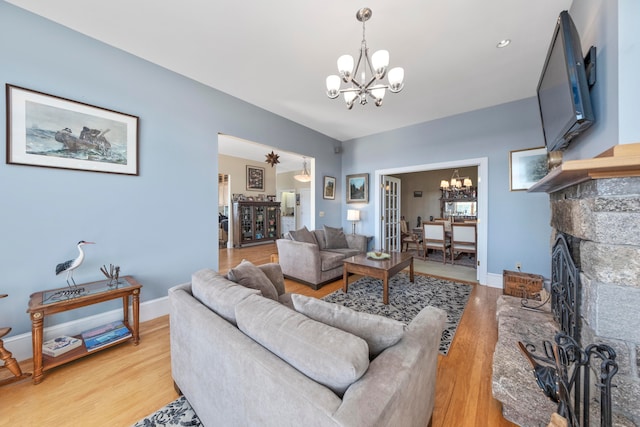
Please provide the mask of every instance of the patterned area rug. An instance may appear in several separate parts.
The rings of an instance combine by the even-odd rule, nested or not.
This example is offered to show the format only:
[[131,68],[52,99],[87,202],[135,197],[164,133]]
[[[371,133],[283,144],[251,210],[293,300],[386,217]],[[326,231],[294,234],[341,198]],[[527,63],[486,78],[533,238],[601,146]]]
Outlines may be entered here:
[[[476,262],[476,258],[471,254],[463,253],[459,253],[454,259],[454,265],[458,265],[473,268],[475,268]],[[433,250],[428,253],[428,257],[424,260],[442,263],[442,259],[443,253],[441,250]],[[446,264],[451,262],[449,253],[447,255]],[[414,257],[421,257],[421,253],[419,256],[414,250]]]
[[136,423],[132,427],[191,427],[197,427],[203,425],[184,396],[181,397],[171,402],[161,409]]
[[351,284],[346,294],[341,289],[323,298],[323,300],[345,306],[361,312],[365,312],[380,315],[400,321],[408,324],[423,308],[429,305],[440,308],[447,312],[447,321],[442,336],[439,351],[446,356],[448,352],[472,289],[471,285],[457,283],[441,279],[416,274],[414,284],[409,281],[408,273],[401,272],[389,279],[389,305],[382,304],[382,281],[375,279],[364,277]]

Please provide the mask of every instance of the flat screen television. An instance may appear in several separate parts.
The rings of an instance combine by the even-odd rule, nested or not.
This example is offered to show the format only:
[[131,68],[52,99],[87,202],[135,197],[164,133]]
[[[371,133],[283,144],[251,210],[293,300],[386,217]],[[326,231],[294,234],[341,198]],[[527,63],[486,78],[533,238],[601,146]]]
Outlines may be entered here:
[[563,11],[559,15],[537,88],[537,95],[545,142],[548,151],[553,151],[565,149],[571,140],[591,126],[595,120],[590,97],[589,88],[579,36],[572,20],[567,11]]

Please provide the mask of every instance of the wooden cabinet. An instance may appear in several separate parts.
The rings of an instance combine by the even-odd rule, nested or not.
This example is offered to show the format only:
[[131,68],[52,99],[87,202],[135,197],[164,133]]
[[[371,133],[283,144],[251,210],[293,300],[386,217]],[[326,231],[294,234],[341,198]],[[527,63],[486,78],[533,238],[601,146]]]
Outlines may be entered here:
[[477,190],[474,188],[469,191],[456,193],[451,191],[443,191],[442,197],[440,198],[441,218],[450,218],[453,220],[460,220],[477,219]]
[[276,240],[280,235],[280,202],[239,201],[234,203],[234,247],[240,247],[247,245],[271,242]]

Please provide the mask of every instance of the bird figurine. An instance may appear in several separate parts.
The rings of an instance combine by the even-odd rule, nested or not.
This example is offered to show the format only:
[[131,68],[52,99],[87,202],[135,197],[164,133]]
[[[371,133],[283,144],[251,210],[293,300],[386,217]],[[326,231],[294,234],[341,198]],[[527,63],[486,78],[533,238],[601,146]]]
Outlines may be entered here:
[[[81,265],[84,259],[84,252],[82,246],[89,244],[94,244],[94,242],[89,242],[82,240],[78,242],[77,246],[79,253],[78,257],[61,263],[56,266],[56,276],[66,271],[67,275],[66,280],[69,287],[75,287],[76,284],[73,278],[73,271]],[[70,279],[73,284],[71,286]]]

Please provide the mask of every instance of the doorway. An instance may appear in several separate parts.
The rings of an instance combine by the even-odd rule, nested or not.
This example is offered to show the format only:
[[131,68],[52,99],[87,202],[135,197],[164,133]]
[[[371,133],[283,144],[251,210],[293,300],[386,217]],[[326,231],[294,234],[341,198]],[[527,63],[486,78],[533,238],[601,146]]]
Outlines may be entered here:
[[[389,169],[375,170],[375,182],[381,182],[382,177],[386,175],[395,175],[405,173],[418,172],[477,166],[478,170],[478,184],[477,239],[477,259],[478,263],[476,273],[476,280],[481,284],[487,284],[487,262],[488,214],[488,158],[484,157],[455,161],[418,165]],[[383,214],[382,209],[383,203],[381,192],[374,192],[374,211],[378,218],[382,218]],[[379,245],[383,236],[381,224],[375,226],[375,244]]]
[[[245,200],[250,198],[258,200],[267,200],[272,196],[276,201],[281,201],[282,190],[291,190],[296,197],[300,197],[300,191],[304,188],[308,189],[307,195],[301,203],[309,218],[305,221],[309,229],[315,225],[315,187],[314,183],[315,169],[315,158],[305,155],[286,151],[270,146],[219,133],[218,138],[218,175],[227,175],[228,183],[226,189],[219,187],[219,213],[223,202],[220,199],[222,190],[229,193],[227,213],[228,218],[227,249],[232,249],[234,245],[234,200]],[[247,173],[247,166],[252,166],[256,169],[263,171],[264,186],[262,190],[247,189],[246,181]],[[311,178],[310,182],[298,182],[295,178],[301,171],[305,161]],[[265,164],[265,153],[273,152],[278,155],[279,162],[273,165]],[[283,233],[278,232],[278,237]]]

